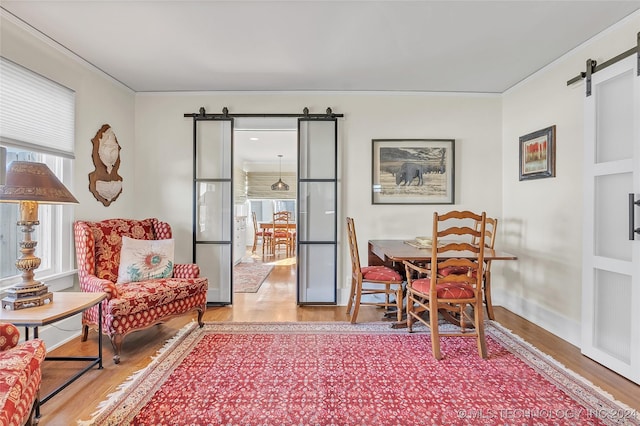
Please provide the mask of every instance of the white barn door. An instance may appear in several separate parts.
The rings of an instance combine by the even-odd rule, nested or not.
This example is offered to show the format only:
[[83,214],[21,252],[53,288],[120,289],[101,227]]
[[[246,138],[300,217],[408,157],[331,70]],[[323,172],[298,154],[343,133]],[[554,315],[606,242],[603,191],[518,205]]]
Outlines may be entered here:
[[582,326],[582,353],[633,381],[640,384],[640,234],[634,231],[640,227],[640,206],[633,202],[640,199],[640,79],[637,68],[637,57],[633,55],[592,75],[592,95],[585,98],[584,220],[583,243]]

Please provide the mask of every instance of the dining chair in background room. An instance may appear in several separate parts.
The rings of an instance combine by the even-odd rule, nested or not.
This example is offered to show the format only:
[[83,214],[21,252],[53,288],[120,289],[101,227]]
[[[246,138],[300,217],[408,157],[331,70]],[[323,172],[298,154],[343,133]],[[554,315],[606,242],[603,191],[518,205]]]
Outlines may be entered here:
[[[361,267],[357,242],[355,227],[353,218],[347,217],[347,231],[352,269],[352,275],[349,299],[346,312],[350,317],[351,323],[356,323],[360,305],[373,305],[386,308],[395,307],[397,310],[397,317],[398,321],[402,321],[403,307],[403,278],[397,271],[385,266],[371,266]],[[362,300],[365,295],[384,295],[384,301],[376,301]],[[390,300],[392,295],[395,300]]]
[[[291,255],[295,254],[296,248],[297,231],[297,227],[293,227],[289,226],[288,230],[290,234],[291,242]],[[290,212],[291,211],[286,211],[286,212],[289,216],[289,224],[294,224],[295,222],[295,218],[294,213]]]
[[271,239],[271,249],[274,254],[279,246],[285,246],[287,256],[293,255],[294,247],[294,237],[289,228],[289,224],[291,220],[291,213],[287,211],[273,212],[273,235]]
[[[441,215],[435,212],[433,216],[433,225],[430,269],[404,261],[407,277],[407,325],[409,333],[413,331],[413,323],[417,320],[429,327],[432,346],[432,354],[437,359],[441,359],[440,336],[476,337],[479,355],[483,358],[487,357],[482,299],[482,280],[484,265],[485,244],[472,244],[472,239],[452,239],[456,237],[468,235],[483,241],[485,237],[486,213],[477,214],[467,211],[452,211]],[[450,274],[445,276],[430,272],[452,267],[467,270],[466,274]],[[444,330],[439,328],[439,313],[446,319],[458,325],[454,330]],[[480,222],[479,230],[468,225],[469,219]],[[469,313],[468,307],[472,308],[472,314]],[[447,251],[446,258],[441,255]]]
[[[483,280],[483,291],[484,301],[487,311],[488,319],[495,320],[491,297],[491,274],[490,270],[491,266],[491,260],[485,260]],[[494,249],[497,232],[498,220],[497,218],[486,217],[485,235],[484,242],[486,248]],[[459,268],[450,267],[439,270],[438,273],[442,275],[448,275],[454,273],[466,273],[465,269],[459,271]],[[471,239],[472,244],[479,244],[480,238],[473,235]],[[474,229],[479,230],[481,225],[480,221],[475,221],[474,225]]]
[[272,231],[265,229],[260,229],[256,217],[256,213],[252,211],[252,216],[254,232],[254,237],[253,242],[252,253],[255,253],[257,246],[258,240],[262,246],[262,255],[265,256],[265,248],[268,252],[270,250],[271,244]]

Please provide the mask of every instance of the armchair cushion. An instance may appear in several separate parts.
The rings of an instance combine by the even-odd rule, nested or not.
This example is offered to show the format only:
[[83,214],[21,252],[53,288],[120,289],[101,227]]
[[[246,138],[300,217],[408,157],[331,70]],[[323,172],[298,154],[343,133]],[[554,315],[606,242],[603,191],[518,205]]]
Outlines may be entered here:
[[[207,290],[207,286],[203,284],[203,280],[198,278],[194,279],[173,279],[150,280],[118,284],[118,298],[109,300],[109,313],[115,317],[127,315],[131,317],[129,321],[134,321],[136,315],[142,312],[149,311],[151,315],[158,316],[162,316],[167,313],[168,307],[173,303],[181,304],[184,299],[188,300]],[[153,312],[159,309],[163,307],[159,312]],[[176,311],[180,310],[175,308]]]
[[152,219],[136,220],[136,221],[112,219],[104,221],[91,223],[91,227],[94,235],[95,247],[95,260],[96,276],[113,282],[117,282],[120,262],[122,239],[125,236],[136,239],[153,240],[154,236]]
[[16,338],[20,336],[17,328],[10,324],[2,323],[0,327],[0,340],[4,342],[0,351],[0,425],[21,425],[26,423],[32,413],[34,405],[38,396],[41,380],[41,366],[46,354],[44,342],[38,338],[18,344]]
[[120,262],[118,276],[118,283],[136,282],[151,279],[171,277],[173,273],[174,255],[174,239],[156,240],[141,240],[123,236]]

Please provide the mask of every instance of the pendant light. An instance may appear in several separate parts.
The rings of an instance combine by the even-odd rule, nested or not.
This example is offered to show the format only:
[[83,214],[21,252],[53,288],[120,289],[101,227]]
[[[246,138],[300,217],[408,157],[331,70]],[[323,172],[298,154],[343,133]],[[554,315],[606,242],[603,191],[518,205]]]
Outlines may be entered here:
[[288,191],[289,189],[289,185],[282,181],[282,177],[281,164],[283,155],[279,154],[278,156],[280,160],[280,165],[279,180],[270,187],[274,191]]

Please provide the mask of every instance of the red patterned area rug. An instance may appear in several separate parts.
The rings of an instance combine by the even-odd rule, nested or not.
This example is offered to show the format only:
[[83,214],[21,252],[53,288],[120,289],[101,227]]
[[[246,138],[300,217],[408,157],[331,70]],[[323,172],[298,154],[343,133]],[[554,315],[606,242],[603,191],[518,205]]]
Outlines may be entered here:
[[233,267],[233,291],[236,293],[254,293],[258,291],[264,281],[275,267],[273,265],[250,261],[244,261],[244,260]]
[[92,420],[79,422],[83,425],[454,425],[639,425],[640,419],[637,412],[623,405],[494,322],[487,324],[488,360],[479,359],[474,339],[451,337],[443,338],[442,349],[445,359],[436,362],[431,355],[429,335],[422,328],[411,334],[404,330],[391,329],[389,323],[352,324],[336,323],[215,323],[199,328],[193,323],[181,330],[159,353],[147,368],[137,373],[103,404]]

